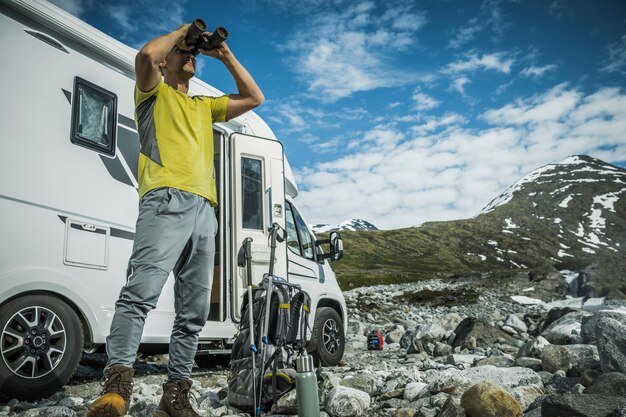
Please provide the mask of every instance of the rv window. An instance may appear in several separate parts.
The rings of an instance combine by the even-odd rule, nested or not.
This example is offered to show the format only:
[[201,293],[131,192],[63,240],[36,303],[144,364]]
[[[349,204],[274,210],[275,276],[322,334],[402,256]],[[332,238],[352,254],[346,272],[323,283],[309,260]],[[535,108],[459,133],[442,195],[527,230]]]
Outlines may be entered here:
[[297,236],[300,242],[301,254],[305,258],[313,260],[314,258],[314,241],[303,219],[296,210],[292,207],[290,207],[290,211],[291,211],[294,217],[296,225],[297,232]]
[[296,226],[292,211],[291,204],[286,203],[286,220],[287,242],[287,246],[290,251],[302,257],[302,253],[299,240],[298,238]]
[[104,154],[113,156],[115,152],[117,117],[117,96],[106,90],[79,77],[75,77],[72,110],[72,126],[71,139],[72,143],[83,146]]
[[242,157],[242,198],[243,206],[242,213],[243,217],[242,220],[243,228],[250,229],[263,230],[263,206],[262,201],[263,197],[262,176],[262,161],[250,158]]

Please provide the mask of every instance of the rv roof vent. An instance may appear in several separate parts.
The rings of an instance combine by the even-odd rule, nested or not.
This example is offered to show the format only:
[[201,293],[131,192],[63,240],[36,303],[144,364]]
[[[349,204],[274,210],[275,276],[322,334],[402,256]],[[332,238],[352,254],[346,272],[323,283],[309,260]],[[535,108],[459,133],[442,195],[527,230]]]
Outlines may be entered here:
[[37,31],[24,29],[29,34],[42,41],[64,52],[69,54],[69,51],[58,41],[52,37],[46,34]]

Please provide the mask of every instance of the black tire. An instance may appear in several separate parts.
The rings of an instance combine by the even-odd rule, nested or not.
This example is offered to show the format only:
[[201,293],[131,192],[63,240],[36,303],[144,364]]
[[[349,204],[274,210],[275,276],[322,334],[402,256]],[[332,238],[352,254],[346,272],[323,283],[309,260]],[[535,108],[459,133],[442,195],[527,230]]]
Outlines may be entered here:
[[224,368],[228,368],[230,364],[230,355],[226,354],[210,354],[208,355],[197,355],[195,358],[196,365],[200,368],[211,369],[216,369],[218,366]]
[[312,337],[315,339],[315,350],[313,355],[318,358],[322,366],[333,366],[337,365],[343,356],[345,348],[345,337],[342,320],[338,313],[333,308],[327,307],[322,307],[317,309]]
[[78,316],[66,303],[55,297],[46,295],[25,295],[12,300],[0,307],[0,396],[5,399],[16,398],[20,400],[32,401],[52,395],[67,383],[78,367],[82,353],[83,341],[83,330]]

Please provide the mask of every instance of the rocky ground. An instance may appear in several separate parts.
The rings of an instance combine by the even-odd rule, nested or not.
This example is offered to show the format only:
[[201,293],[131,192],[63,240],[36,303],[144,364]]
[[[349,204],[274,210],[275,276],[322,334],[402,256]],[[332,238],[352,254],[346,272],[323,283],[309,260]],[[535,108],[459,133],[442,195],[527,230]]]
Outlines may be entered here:
[[[345,293],[349,311],[349,330],[344,358],[338,367],[322,369],[319,385],[322,416],[457,417],[562,417],[579,416],[626,417],[626,306],[619,301],[571,299],[553,303],[539,302],[536,298],[549,302],[564,288],[560,274],[552,272],[548,274],[521,274],[512,281],[489,275],[456,277],[445,280],[432,280],[409,284],[360,288]],[[100,393],[99,379],[105,359],[102,355],[86,355],[75,377],[62,391],[47,399],[32,403],[13,400],[0,406],[0,416],[37,417],[64,417],[85,416],[88,406]],[[200,414],[204,416],[248,416],[228,406],[225,399],[228,370],[218,368],[210,370],[193,369],[194,390]],[[150,417],[160,397],[160,387],[166,372],[163,356],[138,361],[132,404],[128,416]],[[291,415],[298,413],[294,395],[289,394],[280,400],[274,414]],[[367,334],[374,329],[380,331],[386,341],[382,351],[367,351]],[[528,305],[513,301],[511,295],[523,295],[518,301],[537,303]]]

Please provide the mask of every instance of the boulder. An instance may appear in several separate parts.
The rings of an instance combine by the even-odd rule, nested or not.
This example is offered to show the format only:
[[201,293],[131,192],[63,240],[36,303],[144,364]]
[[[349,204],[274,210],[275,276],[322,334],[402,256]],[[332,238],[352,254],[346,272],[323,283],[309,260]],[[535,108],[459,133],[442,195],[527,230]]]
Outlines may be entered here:
[[516,366],[528,368],[533,370],[537,372],[543,370],[542,360],[534,358],[524,357],[520,357],[515,360],[514,365]]
[[549,372],[553,373],[559,370],[565,371],[571,376],[577,376],[587,369],[594,369],[600,367],[600,358],[598,354],[598,348],[593,345],[549,345],[543,351],[542,358],[543,369]]
[[276,406],[273,407],[273,412],[281,414],[298,414],[298,404],[296,394],[296,390],[294,389],[278,399]]
[[536,399],[540,397],[544,394],[543,390],[539,387],[535,385],[531,385],[529,386],[521,386],[510,389],[509,391],[513,397],[517,400],[522,408],[522,410],[526,410]]
[[582,318],[581,332],[581,336],[583,340],[583,343],[590,344],[596,344],[596,329],[597,329],[599,320],[603,318],[611,318],[617,320],[624,325],[626,325],[626,311],[606,310],[596,312],[593,316],[587,316]]
[[420,397],[420,394],[424,391],[428,384],[421,382],[411,382],[406,385],[404,389],[404,399],[405,399],[411,402]]
[[448,397],[448,398],[442,407],[436,417],[466,417],[466,414],[464,410],[452,397]]
[[526,324],[519,316],[513,314],[509,314],[511,315],[508,315],[504,322],[504,326],[507,326],[512,328],[518,332],[519,333],[526,333],[528,332],[528,328]]
[[375,395],[379,392],[382,381],[378,378],[371,374],[363,373],[361,374],[349,375],[341,380],[341,385],[363,391],[370,395]]
[[546,392],[553,394],[564,394],[570,391],[578,382],[578,378],[567,377],[565,371],[559,370],[552,375],[545,385]]
[[523,357],[530,357],[540,359],[543,349],[551,343],[543,337],[539,335],[536,339],[530,340],[523,345],[519,350],[516,357],[518,358]]
[[546,397],[542,403],[541,409],[543,416],[558,417],[612,417],[615,411],[621,407],[626,406],[626,398],[622,397],[602,395],[590,395],[586,394],[578,395],[568,394],[564,395],[554,394]]
[[473,386],[464,393],[461,398],[461,404],[469,417],[522,417],[522,409],[520,405],[508,392],[498,385],[488,382],[482,382]]
[[546,329],[553,323],[562,317],[570,313],[575,312],[579,312],[579,310],[574,308],[568,307],[562,308],[552,308],[548,313],[545,320],[542,325],[541,330],[542,331]]
[[509,367],[513,365],[514,359],[509,355],[492,355],[488,357],[477,361],[476,366],[481,366],[492,365],[498,367]]
[[503,387],[510,388],[521,386],[536,385],[542,388],[543,384],[540,376],[535,372],[527,368],[516,367],[510,368],[499,368],[489,365],[471,368],[461,372],[462,375],[474,382],[480,382],[485,381],[493,383]]
[[599,318],[596,330],[596,337],[598,350],[602,369],[605,373],[612,372],[617,372],[626,373],[626,326],[617,320],[607,317]]
[[611,373],[603,374],[594,379],[592,383],[586,388],[585,393],[590,394],[613,395],[621,396],[626,398],[626,374],[614,372]]
[[455,347],[465,347],[471,338],[475,338],[477,346],[491,346],[496,343],[510,341],[513,339],[510,335],[488,324],[471,317],[468,317],[459,323],[457,327],[454,331],[456,338],[453,345]]
[[590,313],[579,311],[571,312],[557,319],[542,331],[541,335],[547,339],[550,343],[564,345],[578,343],[582,341],[580,335],[582,318]]
[[363,391],[343,386],[333,388],[328,394],[326,401],[326,411],[333,417],[355,417],[365,415],[370,406],[371,400],[369,395]]
[[405,332],[405,329],[401,326],[397,326],[389,332],[387,334],[385,338],[385,342],[389,344],[392,343],[399,343],[402,337]]

